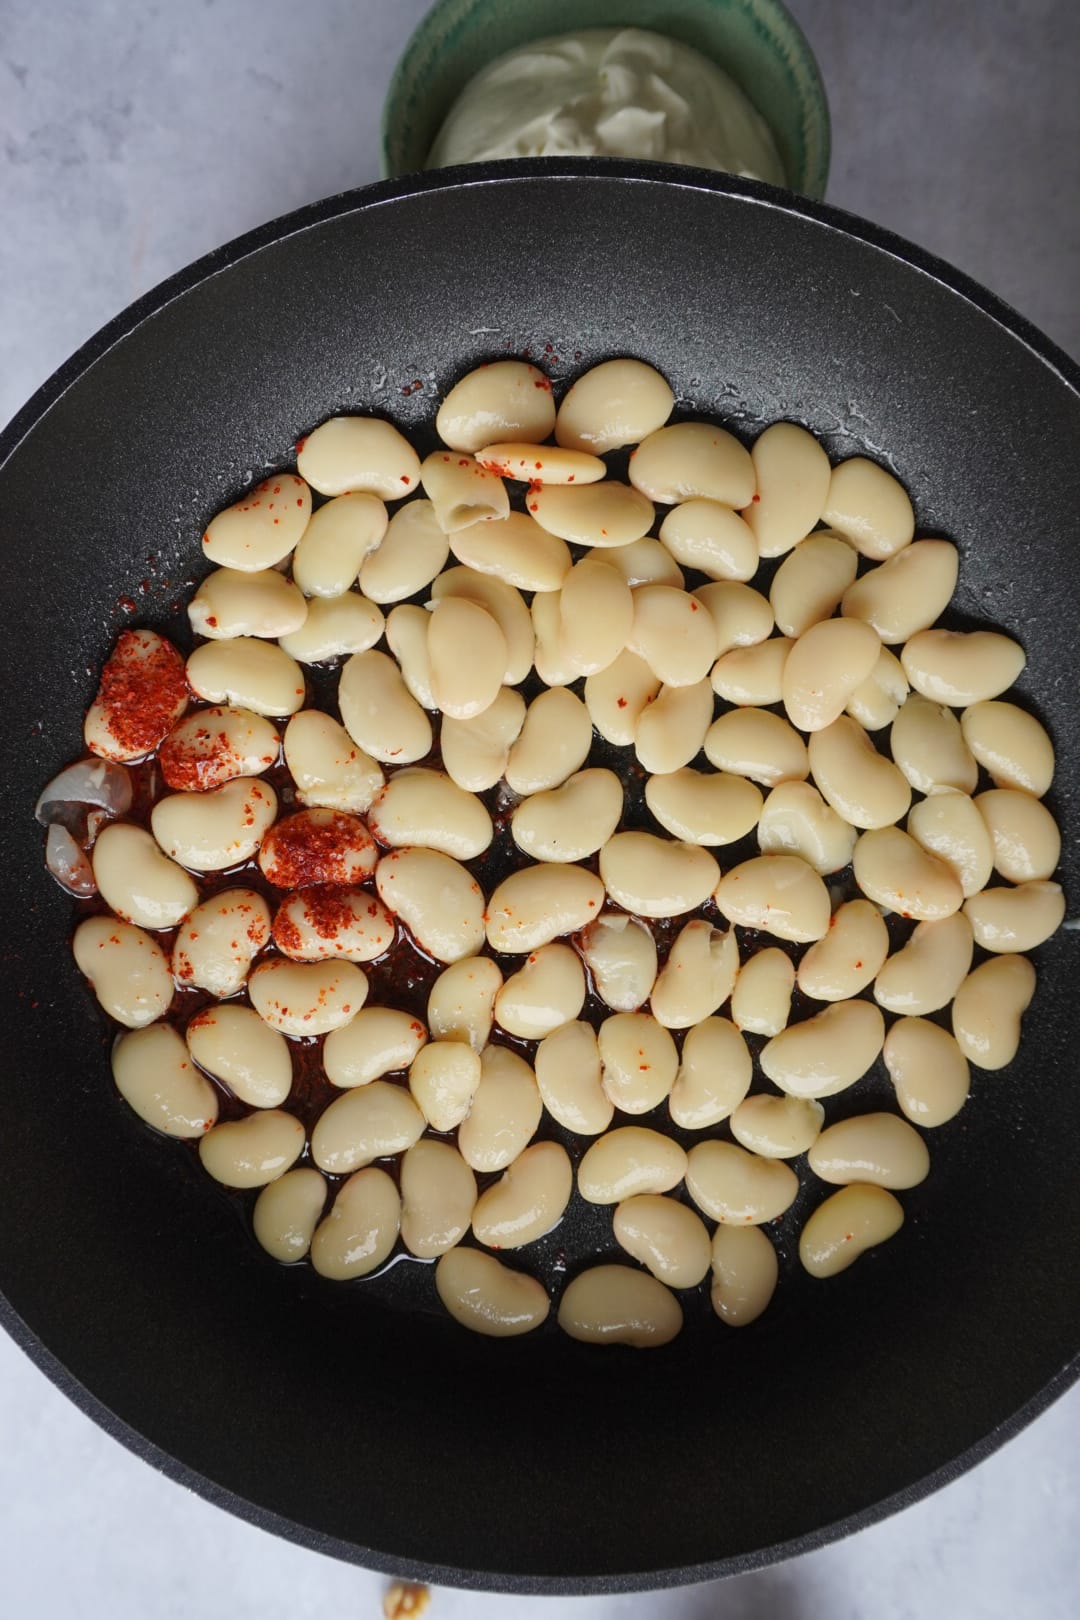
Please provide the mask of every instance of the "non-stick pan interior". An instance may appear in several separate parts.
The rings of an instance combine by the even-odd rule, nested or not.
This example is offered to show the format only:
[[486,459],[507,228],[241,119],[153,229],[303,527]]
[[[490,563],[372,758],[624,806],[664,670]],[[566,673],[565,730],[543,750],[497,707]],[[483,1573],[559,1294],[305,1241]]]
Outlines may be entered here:
[[287,463],[297,436],[334,411],[376,412],[416,427],[451,381],[476,360],[528,352],[559,379],[609,355],[639,354],[669,375],[683,409],[712,414],[746,435],[777,416],[805,421],[837,457],[863,451],[887,462],[912,492],[921,532],[951,536],[963,551],[958,612],[1016,633],[1029,653],[1021,690],[1055,735],[1060,770],[1049,802],[1065,828],[1063,883],[1075,893],[1078,766],[1072,740],[1080,596],[1080,399],[1067,362],[964,281],[825,210],[795,208],[765,189],[657,169],[543,165],[392,185],[320,206],[180,280],[16,423],[0,473],[4,684],[4,1082],[0,1089],[0,1283],[22,1342],[103,1422],[189,1483],[268,1527],[361,1562],[470,1583],[528,1589],[645,1586],[730,1571],[869,1515],[991,1443],[1066,1373],[1080,1346],[1076,1254],[1080,1193],[1069,1144],[1080,1134],[1075,934],[1067,929],[1038,952],[1039,986],[1018,1060],[1003,1074],[976,1074],[969,1107],[931,1140],[932,1177],[906,1200],[909,1221],[899,1239],[827,1284],[792,1277],[760,1324],[738,1333],[701,1318],[663,1352],[593,1351],[552,1333],[513,1343],[474,1339],[431,1308],[430,1276],[399,1265],[379,1287],[333,1285],[265,1260],[183,1150],[154,1137],[117,1102],[108,1077],[107,1038],[67,953],[70,904],[45,878],[32,807],[41,783],[80,750],[80,720],[104,654],[136,602],[136,621],[165,627],[192,574],[204,521],[255,472]]

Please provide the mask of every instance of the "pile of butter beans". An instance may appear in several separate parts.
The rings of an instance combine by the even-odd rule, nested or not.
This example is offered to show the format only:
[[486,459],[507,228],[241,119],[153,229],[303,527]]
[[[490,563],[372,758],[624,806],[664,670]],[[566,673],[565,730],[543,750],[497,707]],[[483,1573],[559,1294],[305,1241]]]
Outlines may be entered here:
[[[430,1262],[441,1301],[462,1325],[488,1335],[523,1334],[549,1317],[549,1289],[527,1270],[530,1246],[558,1226],[574,1197],[611,1208],[615,1264],[576,1254],[556,1305],[560,1327],[586,1342],[663,1345],[681,1329],[680,1292],[709,1282],[715,1315],[733,1327],[753,1322],[770,1302],[779,1268],[768,1230],[806,1182],[827,1188],[799,1234],[800,1262],[815,1278],[835,1275],[902,1226],[901,1192],[928,1175],[925,1136],[965,1105],[971,1065],[997,1071],[1013,1059],[1036,977],[1027,955],[1062,923],[1058,827],[1043,803],[1055,764],[1048,734],[1025,708],[1001,698],[1025,667],[1022,648],[998,631],[935,628],[957,585],[958,552],[945,538],[916,538],[912,506],[895,476],[858,455],[833,466],[812,433],[787,421],[768,426],[749,448],[712,422],[669,421],[675,400],[664,376],[642,361],[616,358],[580,374],[557,406],[549,378],[521,359],[479,366],[448,391],[435,419],[440,447],[424,459],[388,420],[332,417],[297,444],[296,469],[272,475],[211,521],[201,543],[210,571],[187,608],[199,642],[189,658],[148,629],[122,634],[84,724],[91,760],[70,768],[41,795],[51,871],[97,908],[76,927],[73,955],[119,1033],[111,1064],[120,1095],[157,1131],[194,1141],[206,1172],[228,1188],[258,1189],[253,1232],[268,1254],[342,1280],[374,1273],[402,1248]],[[406,975],[408,959],[431,967],[425,1012],[367,1001],[375,963]],[[825,1105],[881,1064],[897,1106],[827,1120]],[[301,1047],[334,1095],[309,1130],[290,1105]],[[147,826],[130,817],[130,768],[151,761],[157,786]],[[335,714],[309,704],[311,665],[338,670]],[[722,867],[723,847],[751,839],[755,853]],[[476,873],[497,854],[501,879],[485,887]]]

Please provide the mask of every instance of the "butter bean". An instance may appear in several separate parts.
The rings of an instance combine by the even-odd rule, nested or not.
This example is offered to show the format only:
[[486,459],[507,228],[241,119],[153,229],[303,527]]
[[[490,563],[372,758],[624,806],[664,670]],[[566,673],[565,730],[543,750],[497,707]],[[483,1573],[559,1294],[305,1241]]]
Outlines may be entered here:
[[729,703],[740,706],[757,707],[781,702],[783,694],[783,674],[793,643],[784,637],[775,637],[751,646],[734,648],[716,661],[711,671],[711,683],[716,694]]
[[601,560],[617,570],[631,588],[646,584],[662,584],[683,588],[685,584],[685,576],[669,551],[659,540],[647,536],[639,540],[621,546],[589,550],[584,555],[591,560]]
[[285,1102],[293,1086],[292,1059],[285,1038],[265,1023],[252,1008],[234,1004],[222,1004],[203,1009],[190,1020],[185,1033],[188,1051],[199,1067],[217,1079],[243,1102],[254,1108],[276,1108]]
[[527,957],[522,967],[508,978],[497,994],[494,1009],[496,1022],[508,1033],[523,1039],[538,1040],[579,1016],[584,1004],[586,986],[584,972],[578,954],[568,945],[552,943],[541,946]]
[[908,640],[901,655],[903,668],[912,686],[932,701],[954,707],[964,707],[995,698],[1013,684],[1025,667],[1026,658],[1022,648],[1008,637],[992,631],[958,632],[937,629],[920,631]]
[[777,938],[803,943],[822,938],[830,926],[831,910],[828,892],[821,878],[807,863],[796,856],[764,855],[740,863],[722,878],[715,891],[716,904],[727,919],[744,927],[764,930]]
[[167,1135],[187,1139],[200,1138],[214,1126],[219,1111],[217,1094],[190,1058],[182,1037],[169,1025],[158,1023],[133,1029],[115,1042],[111,1057],[112,1074],[120,1095],[144,1122]]
[[222,567],[214,571],[203,581],[188,603],[188,618],[194,631],[215,641],[241,636],[271,638],[297,631],[307,618],[307,604],[299,589],[273,568],[248,572]]
[[589,924],[580,935],[578,946],[589,970],[597,993],[613,1010],[626,1012],[636,1011],[650,996],[657,974],[657,952],[653,935],[643,922],[620,913],[604,913]]
[[197,710],[176,724],[160,745],[158,760],[167,786],[180,790],[196,789],[203,791],[220,786],[238,777],[258,776],[278,761],[279,753],[279,734],[267,719],[244,709],[214,706]]
[[833,468],[822,517],[827,524],[848,539],[861,554],[876,560],[888,558],[911,543],[914,531],[914,516],[908,495],[899,481],[877,464],[863,457],[852,457]]
[[503,580],[468,567],[460,566],[444,570],[432,583],[432,599],[437,602],[449,597],[459,597],[474,603],[486,611],[502,631],[508,649],[506,669],[503,678],[504,684],[512,686],[521,683],[532,670],[535,648],[535,636],[530,612],[519,592]]
[[891,725],[911,688],[898,658],[883,646],[871,675],[850,695],[845,712],[857,721],[865,730],[875,731]]
[[308,1167],[289,1171],[263,1188],[256,1201],[253,1213],[253,1230],[258,1243],[273,1258],[283,1263],[293,1263],[302,1260],[308,1253],[314,1232],[324,1210],[328,1185],[319,1172]]
[[226,641],[208,642],[195,649],[186,662],[187,681],[197,695],[211,703],[246,708],[264,716],[290,716],[303,706],[305,691],[304,677],[298,663],[277,644],[246,636],[236,636]]
[[407,1070],[428,1037],[423,1024],[403,1011],[383,1006],[365,1006],[348,1024],[328,1034],[323,1049],[323,1066],[327,1078],[334,1086],[344,1089],[365,1086],[391,1072]]
[[386,654],[370,648],[349,658],[340,675],[338,698],[342,720],[352,740],[376,760],[401,764],[419,760],[431,750],[433,737],[431,725],[427,715],[406,688],[397,664]]
[[366,890],[319,884],[306,886],[287,896],[278,908],[273,925],[273,939],[282,954],[299,963],[333,960],[362,963],[381,957],[388,951],[395,938],[395,923],[384,906]]
[[896,765],[878,753],[863,727],[848,715],[842,715],[826,728],[811,735],[808,748],[809,768],[815,783],[825,800],[839,815],[858,828],[887,828],[906,814],[911,802],[910,784]]
[[909,1123],[890,1113],[876,1112],[852,1117],[835,1123],[822,1132],[809,1150],[808,1161],[810,1169],[821,1179],[832,1184],[868,1183],[892,1189],[906,1189],[921,1183],[929,1172],[929,1155],[922,1139]]
[[755,492],[756,478],[750,455],[731,433],[705,422],[685,422],[663,427],[642,440],[630,458],[630,482],[653,500],[668,506],[700,496],[739,509],[749,505]]
[[1035,798],[1028,793],[1010,789],[996,789],[977,795],[974,803],[991,840],[993,866],[1008,882],[1019,883],[1048,879],[1059,864],[1061,849],[1060,832],[1050,812]]
[[437,523],[433,504],[427,499],[409,501],[394,513],[379,544],[364,555],[359,568],[360,589],[368,599],[382,605],[401,602],[421,591],[433,581],[445,565],[449,554],[449,540]]
[[375,1160],[405,1151],[419,1139],[425,1127],[424,1115],[406,1088],[380,1079],[346,1092],[326,1108],[314,1127],[311,1140],[312,1157],[318,1167],[330,1174],[347,1174],[370,1164]]
[[647,832],[615,833],[601,849],[599,859],[600,875],[611,897],[627,910],[645,917],[674,917],[693,910],[709,897],[719,880],[719,866],[707,851],[692,843],[663,839]]
[[874,987],[874,998],[889,1011],[912,1015],[920,1015],[939,1010],[950,1002],[970,969],[973,950],[972,926],[960,910],[941,920],[920,922],[906,945],[887,960],[877,976]]
[[212,562],[235,569],[253,571],[270,568],[289,555],[303,535],[311,514],[311,493],[303,478],[290,474],[276,474],[257,485],[211,520],[202,538],[203,552]]
[[103,669],[97,693],[85,717],[83,732],[87,747],[94,754],[112,762],[132,762],[143,758],[157,746],[188,709],[189,695],[181,655],[167,639],[142,628],[123,632]]
[[377,418],[356,416],[332,417],[309,433],[301,443],[297,455],[297,469],[311,486],[324,495],[335,496],[351,492],[366,492],[387,500],[398,500],[415,488],[420,478],[420,460],[406,438],[390,423]]
[[114,823],[104,827],[96,839],[92,853],[93,871],[98,890],[108,906],[126,921],[147,929],[165,929],[177,926],[198,902],[198,890],[188,873],[165,856],[149,833],[129,823]]
[[595,548],[620,547],[643,538],[653,525],[655,514],[653,504],[639,489],[607,477],[600,483],[568,486],[547,485],[530,493],[527,500],[528,510],[544,529],[570,543]]
[[371,1274],[390,1256],[397,1239],[400,1220],[400,1196],[392,1180],[382,1169],[369,1168],[352,1175],[338,1192],[333,1205],[314,1233],[311,1245],[311,1262],[316,1272],[330,1280],[345,1280]]
[[466,1163],[477,1171],[487,1173],[505,1170],[520,1156],[534,1136],[542,1116],[542,1105],[535,1075],[525,1059],[508,1047],[488,1044],[480,1055],[480,1079],[468,1113],[458,1129],[458,1148]]
[[727,1018],[710,1016],[693,1026],[685,1037],[679,1069],[670,1093],[669,1108],[673,1123],[685,1129],[698,1130],[720,1123],[736,1110],[748,1092],[752,1077],[752,1060],[741,1034]]
[[798,1178],[787,1165],[778,1160],[762,1158],[726,1141],[711,1140],[696,1144],[689,1152],[686,1179],[687,1191],[700,1210],[721,1224],[760,1225],[776,1219],[788,1209],[798,1193]]
[[614,1205],[634,1195],[664,1193],[675,1187],[686,1174],[687,1155],[678,1143],[656,1131],[643,1127],[630,1126],[617,1129],[599,1137],[586,1151],[579,1165],[577,1180],[579,1194],[588,1203]]
[[854,900],[841,905],[833,915],[828,933],[806,952],[799,965],[797,979],[800,990],[813,999],[836,1002],[855,996],[874,980],[886,960],[889,946],[888,931],[878,908],[867,900]]
[[366,812],[384,779],[382,770],[376,761],[355,743],[337,721],[317,710],[302,710],[291,719],[286,729],[284,741],[285,760],[296,785],[298,799],[303,805],[357,812]]
[[[855,579],[859,558],[854,548],[838,535],[823,532],[810,535],[794,548],[777,569],[769,593],[777,627],[785,637],[797,638],[816,623],[830,618]],[[756,527],[755,511],[752,506],[747,520]]]
[[757,487],[757,499],[746,510],[747,521],[756,536],[762,558],[774,557],[789,551],[813,531],[820,518],[830,489],[831,468],[825,452],[811,433],[792,422],[775,422],[761,433],[750,450]]
[[710,1294],[712,1307],[717,1316],[730,1327],[746,1327],[764,1313],[774,1293],[778,1274],[778,1264],[775,1249],[760,1227],[753,1226],[741,1228],[719,1225],[712,1238],[712,1280]]
[[1014,1059],[1019,1046],[1022,1015],[1030,1004],[1036,988],[1036,971],[1024,955],[1000,954],[983,963],[968,974],[956,992],[952,1009],[952,1028],[959,1048],[968,1061],[983,1069],[994,1071],[1004,1068]]
[[730,997],[739,969],[739,956],[734,929],[722,932],[703,919],[694,919],[684,926],[673,943],[666,963],[654,985],[651,998],[651,1013],[664,1027],[686,1029],[714,1013]]
[[926,794],[935,794],[950,787],[964,794],[971,794],[975,788],[978,774],[976,762],[964,743],[959,721],[950,710],[913,692],[901,706],[892,725],[890,746],[894,761],[914,789]]
[[782,782],[772,789],[765,801],[758,824],[758,843],[763,854],[791,853],[798,856],[822,876],[838,871],[850,863],[856,837],[855,829],[824,802],[817,789],[807,782]]
[[580,1135],[596,1136],[608,1129],[614,1112],[614,1106],[601,1085],[601,1062],[596,1034],[590,1023],[576,1021],[566,1024],[543,1039],[537,1049],[535,1075],[541,1101],[558,1124]]
[[296,549],[292,567],[294,582],[307,597],[331,598],[344,594],[356,583],[364,559],[381,544],[387,532],[388,516],[384,502],[371,493],[356,492],[341,495],[329,501],[313,514]]
[[367,994],[367,979],[361,969],[349,962],[299,963],[282,958],[270,958],[256,966],[247,983],[252,1004],[261,1017],[272,1027],[289,1036],[315,1036],[342,1027],[361,1009]]
[[216,1125],[199,1141],[199,1156],[204,1169],[217,1181],[229,1187],[241,1189],[265,1186],[289,1170],[304,1148],[305,1134],[302,1123],[289,1113],[276,1109],[267,1109],[237,1120]]
[[619,1204],[615,1209],[613,1227],[616,1240],[632,1257],[647,1267],[653,1276],[673,1288],[693,1288],[704,1278],[710,1267],[711,1247],[708,1233],[701,1219],[685,1205],[673,1199],[656,1195],[638,1195]]
[[443,1254],[435,1268],[435,1283],[440,1298],[450,1315],[462,1326],[486,1336],[500,1338],[519,1336],[540,1326],[549,1313],[550,1304],[546,1291],[536,1280],[505,1265],[493,1256],[476,1249],[457,1247]]
[[693,685],[681,687],[662,687],[658,695],[640,714],[634,738],[634,747],[638,761],[648,773],[667,774],[685,767],[701,750],[712,719],[713,709],[713,691],[707,679]]
[[586,706],[573,693],[557,688],[540,694],[529,706],[518,736],[510,747],[504,773],[507,784],[516,794],[528,795],[558,787],[582,767],[592,745],[592,727]]
[[577,931],[598,915],[604,899],[604,885],[595,875],[575,864],[537,863],[512,874],[495,888],[487,907],[487,939],[493,950],[515,954],[526,954],[562,935]]
[[480,1081],[481,1068],[480,1057],[469,1046],[457,1041],[436,1041],[420,1049],[412,1061],[409,1071],[409,1087],[428,1124],[435,1130],[442,1132],[453,1130],[465,1119]]
[[626,645],[643,659],[665,685],[678,687],[694,685],[706,678],[714,660],[715,632],[711,617],[702,604],[682,590],[666,585],[643,585],[633,592],[631,625]]
[[691,593],[708,611],[716,631],[716,654],[718,658],[735,648],[755,645],[769,637],[774,627],[773,609],[766,597],[745,583],[730,581],[719,581],[700,587]]
[[731,1116],[731,1131],[737,1142],[750,1152],[769,1159],[787,1159],[796,1157],[812,1148],[821,1131],[825,1115],[821,1104],[811,1099],[758,1094],[744,1098]]
[[539,1142],[525,1149],[502,1175],[500,1180],[481,1194],[473,1213],[471,1229],[479,1242],[494,1249],[520,1248],[550,1232],[563,1218],[573,1187],[573,1171],[565,1148],[554,1142]]
[[583,560],[571,568],[560,591],[558,643],[561,657],[579,674],[590,675],[609,667],[627,645],[634,621],[635,597],[618,572],[601,560]]
[[106,916],[94,916],[83,921],[75,931],[72,948],[77,966],[89,981],[99,1003],[112,1018],[130,1028],[140,1028],[163,1016],[172,1001],[174,987],[167,961],[161,949],[141,927]]
[[534,484],[557,486],[594,483],[604,478],[607,470],[605,464],[598,456],[569,448],[510,440],[505,440],[489,444],[476,452],[476,460],[485,468],[503,478]]
[[475,858],[489,847],[493,836],[491,817],[480,800],[437,770],[412,768],[396,772],[375,798],[368,816],[368,825],[379,842],[390,847],[417,846],[438,850],[461,861]]
[[555,440],[561,445],[602,455],[608,451],[637,443],[664,425],[675,402],[670,386],[658,371],[638,359],[621,358],[603,362],[587,370],[574,382],[561,403],[555,421]]
[[744,581],[752,579],[757,570],[759,559],[758,545],[752,526],[730,508],[713,500],[693,499],[672,508],[661,524],[660,539],[674,558],[685,567],[702,572],[713,580],[730,579]]
[[854,876],[863,893],[886,909],[921,920],[937,920],[948,916],[960,908],[963,898],[961,883],[951,867],[925,850],[906,833],[894,826],[863,832],[856,844],[853,857]]
[[665,1286],[647,1273],[619,1265],[599,1265],[578,1274],[565,1289],[558,1311],[559,1326],[571,1337],[590,1344],[625,1344],[640,1348],[659,1347],[671,1341],[681,1329],[683,1320],[680,1304]]
[[949,541],[931,539],[916,541],[851,584],[843,596],[842,609],[844,616],[862,620],[874,628],[883,644],[892,645],[904,642],[916,632],[929,628],[949,604],[956,585],[959,561],[956,549]]
[[799,1098],[819,1099],[846,1090],[868,1071],[880,1054],[884,1039],[884,1021],[877,1006],[858,999],[833,1003],[803,1022],[788,1027],[766,1044],[759,1057],[763,1073],[786,1094]]
[[964,793],[948,790],[939,790],[913,807],[907,819],[907,831],[922,847],[946,863],[959,880],[965,896],[972,896],[984,888],[990,877],[993,861],[990,835],[975,803]]
[[883,1049],[883,1060],[895,1088],[898,1105],[908,1118],[925,1129],[939,1126],[955,1116],[967,1100],[970,1084],[968,1063],[953,1035],[933,1022],[919,1017],[901,1017],[889,1030]]
[[484,897],[480,888],[465,867],[451,857],[435,850],[413,848],[392,851],[380,861],[376,870],[376,888],[385,906],[404,923],[420,947],[436,960],[447,964],[475,954],[484,941]]
[[790,719],[800,729],[811,732],[821,731],[841,715],[852,694],[873,671],[880,651],[880,642],[873,628],[856,619],[828,619],[813,625],[796,641],[784,664],[782,679],[783,703]]
[[847,1186],[827,1198],[808,1219],[799,1239],[799,1254],[804,1268],[813,1276],[821,1278],[836,1275],[849,1267],[864,1253],[892,1237],[903,1226],[904,1209],[894,1195],[885,1189],[872,1184]]
[[511,817],[511,832],[517,846],[536,860],[553,861],[578,861],[599,850],[614,833],[623,812],[623,788],[619,777],[607,769],[591,769],[572,775],[561,787],[530,796],[519,805]]
[[386,623],[386,641],[397,662],[407,691],[423,709],[434,710],[438,707],[432,685],[432,671],[428,640],[431,617],[430,612],[413,604],[401,604],[392,609]]
[[455,533],[451,538],[452,549],[459,561],[481,573],[490,574],[523,591],[557,591],[571,568],[571,555],[565,541],[547,532],[529,514],[511,511],[503,521],[493,524],[478,524]]
[[270,942],[271,920],[269,908],[262,896],[252,889],[242,887],[220,891],[193,909],[180,927],[173,946],[172,969],[178,983],[204,989],[220,999],[233,995],[243,987],[254,957]]
[[360,818],[348,812],[320,807],[299,811],[278,821],[264,837],[258,861],[265,877],[277,888],[290,889],[316,884],[361,884],[375,868],[377,850],[366,825]]
[[972,926],[975,943],[992,952],[1019,952],[1031,950],[1049,938],[1060,926],[1065,914],[1065,900],[1060,884],[1043,881],[1033,881],[1009,887],[988,888],[964,902],[964,910]]
[[678,1054],[673,1040],[667,1029],[652,1015],[639,1012],[614,1013],[602,1023],[598,1032],[598,1048],[602,1066],[602,1088],[616,1108],[625,1113],[642,1115],[657,1106],[670,1094],[679,1066]]
[[502,479],[469,455],[435,451],[421,464],[420,475],[425,494],[431,500],[436,521],[447,536],[477,523],[507,518],[509,511],[509,496]]
[[464,1041],[478,1052],[482,1052],[490,1037],[494,1016],[494,999],[503,982],[502,974],[496,963],[487,957],[468,956],[447,966],[435,981],[429,994],[427,1016],[432,1035],[435,1039]]
[[443,442],[455,450],[474,452],[497,437],[511,437],[539,444],[551,434],[556,420],[555,407],[550,382],[538,368],[520,360],[505,360],[482,365],[468,372],[448,393],[439,408],[436,418],[436,429]]
[[169,857],[186,867],[199,871],[217,871],[248,861],[257,852],[277,813],[277,800],[272,787],[255,779],[243,777],[206,792],[178,793],[159,800],[150,814],[154,838]]
[[997,787],[1015,789],[1040,797],[1048,791],[1054,772],[1054,752],[1049,736],[1035,717],[1013,704],[996,701],[984,701],[967,708],[960,718],[964,740],[978,762],[989,774]]
[[579,671],[562,643],[560,605],[561,591],[536,592],[530,610],[535,639],[534,655],[536,672],[548,687],[566,686],[578,678]]
[[480,792],[492,787],[504,773],[508,763],[511,748],[520,734],[526,715],[525,702],[518,692],[504,686],[489,709],[467,722],[444,716],[440,737],[443,767],[458,786],[469,791]]
[[704,743],[706,756],[716,768],[771,786],[781,781],[804,779],[809,771],[807,748],[803,740],[785,719],[766,710],[746,708],[731,710],[718,717],[707,730]]
[[309,602],[305,622],[296,632],[279,637],[282,649],[301,664],[316,664],[364,651],[373,646],[383,633],[384,619],[380,609],[357,592],[351,590],[335,597],[315,597]]
[[458,1151],[450,1144],[422,1138],[412,1145],[402,1157],[400,1176],[401,1198],[401,1235],[407,1249],[420,1258],[434,1258],[454,1247],[468,1231],[477,1199],[475,1176]]
[[646,802],[656,821],[677,839],[713,847],[737,841],[755,826],[762,807],[762,795],[749,781],[721,773],[696,771],[686,767],[673,772],[649,777],[645,789]]
[[787,1025],[796,970],[789,957],[776,946],[757,951],[742,965],[732,996],[732,1019],[740,1030],[770,1036],[777,1035]]

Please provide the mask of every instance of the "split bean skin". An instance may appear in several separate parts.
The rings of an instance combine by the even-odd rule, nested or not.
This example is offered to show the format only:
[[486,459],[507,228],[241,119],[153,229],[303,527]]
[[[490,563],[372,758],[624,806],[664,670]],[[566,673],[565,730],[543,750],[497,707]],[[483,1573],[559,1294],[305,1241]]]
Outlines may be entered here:
[[685,1029],[698,1024],[726,1002],[733,989],[739,969],[739,953],[734,929],[723,932],[704,919],[694,919],[685,925],[673,943],[666,964],[658,976],[651,995],[652,1015],[667,1028]]

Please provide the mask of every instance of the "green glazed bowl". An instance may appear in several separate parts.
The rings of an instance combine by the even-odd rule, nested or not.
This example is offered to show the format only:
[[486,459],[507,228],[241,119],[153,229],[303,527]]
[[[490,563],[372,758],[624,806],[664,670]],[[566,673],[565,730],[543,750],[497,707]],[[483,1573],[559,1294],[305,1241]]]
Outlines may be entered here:
[[638,27],[663,33],[695,48],[721,66],[738,83],[772,129],[791,189],[816,200],[824,196],[829,163],[830,137],[827,100],[819,69],[803,33],[780,0],[542,0],[438,0],[413,33],[393,74],[384,106],[382,125],[382,169],[387,178],[421,170],[446,113],[470,79],[493,59],[534,39],[595,27]]

